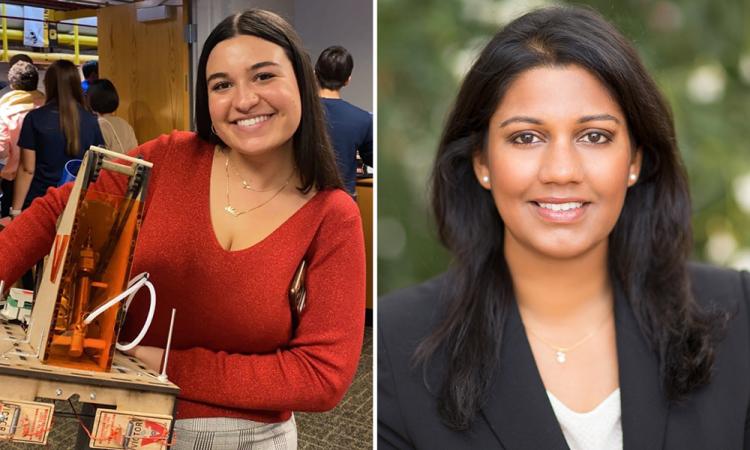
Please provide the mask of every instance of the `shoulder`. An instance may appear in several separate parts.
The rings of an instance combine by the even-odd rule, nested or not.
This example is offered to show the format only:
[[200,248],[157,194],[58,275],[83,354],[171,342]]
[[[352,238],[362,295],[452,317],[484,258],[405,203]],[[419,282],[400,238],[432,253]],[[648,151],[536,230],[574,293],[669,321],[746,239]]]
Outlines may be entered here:
[[317,193],[310,201],[315,203],[314,208],[315,212],[321,215],[325,221],[344,222],[355,219],[359,219],[360,215],[359,209],[355,201],[347,193],[340,189],[327,189]]
[[201,161],[201,156],[205,156],[205,152],[210,152],[213,147],[211,144],[199,138],[196,133],[183,131],[174,131],[168,134],[163,134],[158,137],[145,142],[129,151],[128,154],[134,157],[140,157],[154,163],[155,167],[160,167],[164,164],[168,164],[171,171],[187,171],[195,169],[195,165]]
[[350,104],[353,109],[359,116],[363,118],[370,119],[372,118],[372,113],[363,109],[358,107],[358,106]]
[[33,109],[29,111],[26,117],[30,120],[32,120],[37,117],[45,116],[50,114],[50,108],[49,104],[44,104],[37,108]]
[[379,299],[377,307],[378,324],[383,340],[397,342],[407,356],[411,355],[419,341],[428,336],[437,324],[443,309],[442,294],[447,285],[448,274],[442,274],[423,283],[394,292]]
[[120,117],[116,116],[110,116],[106,119],[113,123],[114,123],[119,126],[125,128],[131,128],[132,130],[132,127],[128,121]]
[[187,150],[198,152],[208,150],[214,146],[200,138],[196,133],[187,131],[179,131],[175,130],[168,134],[163,134],[156,138],[149,140],[136,149],[148,149],[149,153],[155,151],[160,152],[168,149],[184,151]]
[[[726,333],[723,338],[722,347],[730,353],[735,355],[743,353],[748,356],[745,363],[750,365],[750,356],[747,352],[750,344],[750,273],[702,264],[691,263],[688,266],[693,294],[696,301],[704,310],[726,314],[728,320]],[[722,364],[736,364],[738,361],[726,362]],[[746,371],[750,367],[745,367]]]
[[349,113],[354,115],[361,120],[367,120],[371,119],[372,115],[371,113],[359,107],[344,100],[342,101]]
[[78,110],[80,115],[82,119],[82,121],[87,121],[91,122],[98,123],[98,119],[97,115],[85,109],[82,105],[78,105]]
[[333,111],[339,111],[348,115],[353,115],[359,118],[371,117],[371,113],[343,99],[333,99],[323,98],[323,103],[327,108]]
[[181,148],[188,148],[198,150],[203,150],[208,148],[213,149],[214,145],[200,138],[197,133],[190,131],[184,131],[174,130],[166,136],[172,145]]
[[688,269],[693,293],[698,303],[705,307],[735,310],[739,308],[746,309],[749,301],[750,275],[746,272],[741,272],[731,269],[698,263],[688,263]]

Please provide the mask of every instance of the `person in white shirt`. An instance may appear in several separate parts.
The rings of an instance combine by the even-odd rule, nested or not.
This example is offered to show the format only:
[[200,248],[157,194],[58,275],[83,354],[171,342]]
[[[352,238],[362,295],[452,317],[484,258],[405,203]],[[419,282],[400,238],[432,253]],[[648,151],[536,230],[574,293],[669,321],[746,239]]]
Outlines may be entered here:
[[90,107],[96,113],[101,131],[108,149],[118,152],[124,153],[138,146],[138,142],[133,128],[126,120],[114,115],[115,112],[119,106],[119,97],[116,88],[110,80],[106,79],[97,79],[89,83],[88,93],[86,97]]

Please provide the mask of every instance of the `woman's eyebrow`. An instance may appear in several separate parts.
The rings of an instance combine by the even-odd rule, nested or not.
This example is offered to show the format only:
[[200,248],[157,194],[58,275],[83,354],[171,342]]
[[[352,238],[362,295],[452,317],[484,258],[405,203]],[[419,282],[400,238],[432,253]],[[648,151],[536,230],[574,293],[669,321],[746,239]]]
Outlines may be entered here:
[[537,125],[542,125],[542,121],[538,119],[526,116],[514,116],[504,121],[500,124],[500,128],[504,127],[510,124],[520,122],[525,123],[529,123]]
[[591,121],[609,120],[613,121],[618,124],[620,124],[620,120],[612,115],[606,114],[599,114],[595,115],[589,115],[581,117],[578,121],[578,123],[583,123]]
[[[515,123],[529,123],[537,125],[542,125],[543,121],[532,117],[524,116],[514,116],[502,122],[499,127],[502,128],[510,124]],[[609,114],[597,114],[595,115],[591,115],[583,116],[577,120],[578,123],[583,123],[592,121],[607,120],[613,121],[618,124],[622,123],[619,119]]]
[[206,80],[207,84],[211,82],[213,80],[217,78],[227,78],[228,76],[226,73],[222,72],[218,72],[210,75]]
[[[273,66],[280,66],[280,64],[272,61],[263,61],[256,63],[251,66],[247,69],[247,72],[251,72],[259,69],[264,67]],[[208,83],[217,78],[228,78],[228,74],[224,72],[218,72],[210,75],[207,79],[207,83]]]
[[271,66],[280,66],[280,64],[272,61],[264,61],[253,64],[248,70],[248,71],[252,71],[257,70],[264,67]]

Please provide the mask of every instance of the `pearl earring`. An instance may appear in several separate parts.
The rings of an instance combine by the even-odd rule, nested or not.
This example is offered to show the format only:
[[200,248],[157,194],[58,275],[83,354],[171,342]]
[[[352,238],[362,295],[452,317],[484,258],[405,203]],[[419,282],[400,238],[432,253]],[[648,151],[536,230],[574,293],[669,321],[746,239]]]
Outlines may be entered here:
[[482,177],[483,184],[484,183],[489,183],[490,181],[490,180],[489,176],[486,175]]
[[637,175],[633,173],[632,172],[629,176],[629,177],[631,181],[636,181],[637,179]]

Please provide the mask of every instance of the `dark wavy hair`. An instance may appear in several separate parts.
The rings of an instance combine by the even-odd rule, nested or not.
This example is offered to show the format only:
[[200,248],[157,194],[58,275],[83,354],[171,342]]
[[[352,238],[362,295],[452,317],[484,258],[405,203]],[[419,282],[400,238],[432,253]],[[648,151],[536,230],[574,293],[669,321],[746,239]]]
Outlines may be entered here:
[[671,112],[653,80],[648,75],[633,47],[612,24],[590,9],[577,7],[551,7],[530,12],[507,25],[488,43],[464,79],[440,141],[432,175],[432,203],[441,240],[454,256],[445,293],[445,315],[434,332],[419,344],[413,360],[426,371],[433,354],[445,352],[448,359],[447,371],[438,395],[439,414],[446,425],[454,429],[467,429],[481,406],[499,360],[504,324],[513,296],[512,281],[503,250],[504,225],[491,196],[476,180],[471,158],[478,151],[485,151],[489,121],[511,83],[523,72],[536,67],[578,65],[597,77],[615,98],[625,114],[632,142],[644,152],[639,181],[628,190],[622,212],[609,238],[608,270],[611,280],[623,289],[641,330],[658,358],[665,396],[674,402],[709,382],[720,332],[725,326],[726,317],[718,313],[703,311],[692,297],[686,263],[691,247],[691,208],[686,174],[679,155]]
[[255,36],[275,44],[283,48],[293,67],[300,94],[302,115],[300,124],[293,136],[293,146],[294,158],[302,184],[299,189],[306,194],[313,186],[319,190],[343,187],[336,164],[334,155],[329,139],[321,104],[318,96],[316,80],[309,55],[305,52],[300,38],[290,24],[277,14],[259,9],[251,9],[228,17],[215,27],[205,41],[199,60],[197,70],[195,105],[196,128],[198,136],[206,141],[226,147],[226,145],[211,129],[212,123],[209,112],[206,68],[209,55],[216,45],[223,41],[239,35]]

